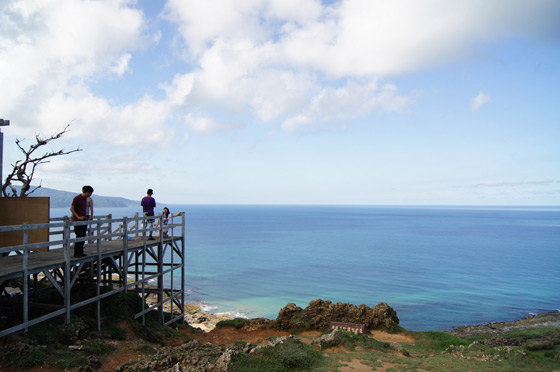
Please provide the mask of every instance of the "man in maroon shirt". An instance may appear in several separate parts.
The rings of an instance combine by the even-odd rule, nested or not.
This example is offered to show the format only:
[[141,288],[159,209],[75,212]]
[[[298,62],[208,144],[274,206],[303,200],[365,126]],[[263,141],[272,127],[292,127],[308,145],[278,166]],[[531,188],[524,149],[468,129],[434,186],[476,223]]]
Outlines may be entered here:
[[[147,190],[147,194],[141,201],[141,205],[143,208],[143,217],[149,217],[154,216],[154,209],[156,206],[156,200],[152,197],[153,191],[151,188]],[[144,228],[146,228],[146,225],[153,229],[154,217],[148,218],[144,220]],[[153,231],[149,230],[149,240],[154,240],[153,235],[152,237]]]
[[[92,194],[94,190],[91,186],[83,186],[82,193],[75,196],[71,205],[70,210],[72,213],[71,219],[76,222],[81,221],[87,221],[87,213],[88,199]],[[74,245],[74,257],[77,258],[88,256],[83,252],[84,241],[80,242],[76,242]],[[87,229],[87,225],[78,225],[74,227],[74,231],[77,238],[82,238],[86,236]]]

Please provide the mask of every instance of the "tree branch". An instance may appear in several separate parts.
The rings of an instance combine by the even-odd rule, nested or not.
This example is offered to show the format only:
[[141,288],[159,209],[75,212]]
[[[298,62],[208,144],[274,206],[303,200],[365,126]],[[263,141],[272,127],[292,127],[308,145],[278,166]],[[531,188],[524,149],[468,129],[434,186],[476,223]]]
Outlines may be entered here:
[[[71,123],[68,123],[62,131],[54,134],[47,138],[44,138],[38,134],[35,137],[36,143],[32,145],[26,150],[21,143],[23,141],[17,138],[15,142],[24,155],[24,159],[16,161],[12,166],[12,171],[6,178],[2,188],[2,192],[5,197],[15,196],[24,197],[29,195],[41,187],[41,183],[30,191],[31,187],[31,183],[35,175],[36,168],[41,164],[51,162],[46,160],[52,157],[67,155],[79,151],[83,151],[79,147],[68,151],[63,149],[56,151],[51,150],[40,156],[32,157],[32,154],[38,149],[52,141],[61,138],[69,129]],[[22,184],[19,194],[12,184],[14,181]],[[12,194],[9,194],[8,188],[11,190]],[[29,165],[30,170],[27,169]]]

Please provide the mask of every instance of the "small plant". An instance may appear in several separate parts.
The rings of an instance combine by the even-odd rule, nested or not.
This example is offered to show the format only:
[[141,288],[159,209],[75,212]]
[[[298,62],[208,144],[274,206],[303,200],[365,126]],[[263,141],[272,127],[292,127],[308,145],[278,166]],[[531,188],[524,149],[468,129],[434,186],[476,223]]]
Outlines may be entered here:
[[429,331],[425,332],[419,332],[418,335],[426,340],[429,345],[428,347],[436,351],[442,351],[446,350],[449,346],[458,346],[462,345],[465,346],[470,344],[469,342],[455,336],[447,332],[439,331]]
[[85,350],[87,353],[95,355],[101,355],[116,351],[116,350],[115,346],[107,344],[104,343],[99,340],[94,340]]
[[23,369],[27,369],[34,366],[44,363],[48,358],[48,353],[43,350],[33,350],[32,352],[21,355],[16,361],[15,366]]
[[248,354],[240,353],[235,355],[228,371],[235,372],[260,372],[264,371],[271,372],[309,371],[321,363],[323,357],[320,352],[316,351],[309,345],[295,339],[291,339],[273,346],[263,348],[256,353],[252,354]]
[[239,329],[243,327],[244,325],[249,323],[249,320],[248,320],[244,318],[236,318],[234,319],[228,320],[224,320],[217,323],[216,326],[219,328],[221,328],[229,326],[236,328],[234,329]]
[[123,341],[126,340],[126,330],[122,328],[115,326],[114,327],[110,327],[108,330],[108,333],[111,338],[115,340]]
[[390,344],[385,342],[381,342],[372,338],[371,338],[364,334],[355,334],[355,333],[343,330],[337,330],[335,336],[335,342],[330,344],[330,347],[339,345],[343,345],[346,349],[350,350],[354,350],[356,346],[360,346],[367,349],[373,349],[383,351],[390,349]]
[[298,327],[294,328],[290,331],[291,336],[292,335],[301,335],[301,334],[303,331],[304,330]]
[[44,345],[52,344],[56,342],[57,333],[60,323],[56,321],[40,323],[29,328],[29,332],[24,336],[28,339]]
[[158,351],[155,348],[149,345],[145,344],[144,344],[135,349],[137,352],[141,354],[150,355],[154,354]]

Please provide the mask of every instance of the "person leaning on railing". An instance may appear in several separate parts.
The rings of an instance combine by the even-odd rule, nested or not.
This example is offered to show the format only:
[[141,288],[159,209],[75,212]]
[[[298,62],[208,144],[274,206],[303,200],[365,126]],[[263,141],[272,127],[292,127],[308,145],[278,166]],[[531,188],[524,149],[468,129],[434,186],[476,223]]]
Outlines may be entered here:
[[[159,227],[161,221],[161,224],[163,232],[163,237],[166,238],[168,237],[168,233],[169,217],[171,215],[170,210],[166,207],[164,207],[161,218],[160,218],[156,224],[156,227]],[[179,212],[177,213],[172,215],[172,217],[177,217],[184,214],[184,212]],[[159,238],[160,236],[160,232],[158,229],[157,237]]]

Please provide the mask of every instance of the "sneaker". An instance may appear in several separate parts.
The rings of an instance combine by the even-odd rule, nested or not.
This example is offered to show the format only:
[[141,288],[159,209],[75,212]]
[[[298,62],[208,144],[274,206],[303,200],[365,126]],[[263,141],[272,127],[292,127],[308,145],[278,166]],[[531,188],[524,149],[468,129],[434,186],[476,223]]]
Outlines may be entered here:
[[74,258],[80,258],[85,257],[88,255],[84,253],[80,253],[82,254],[76,254],[75,253]]

